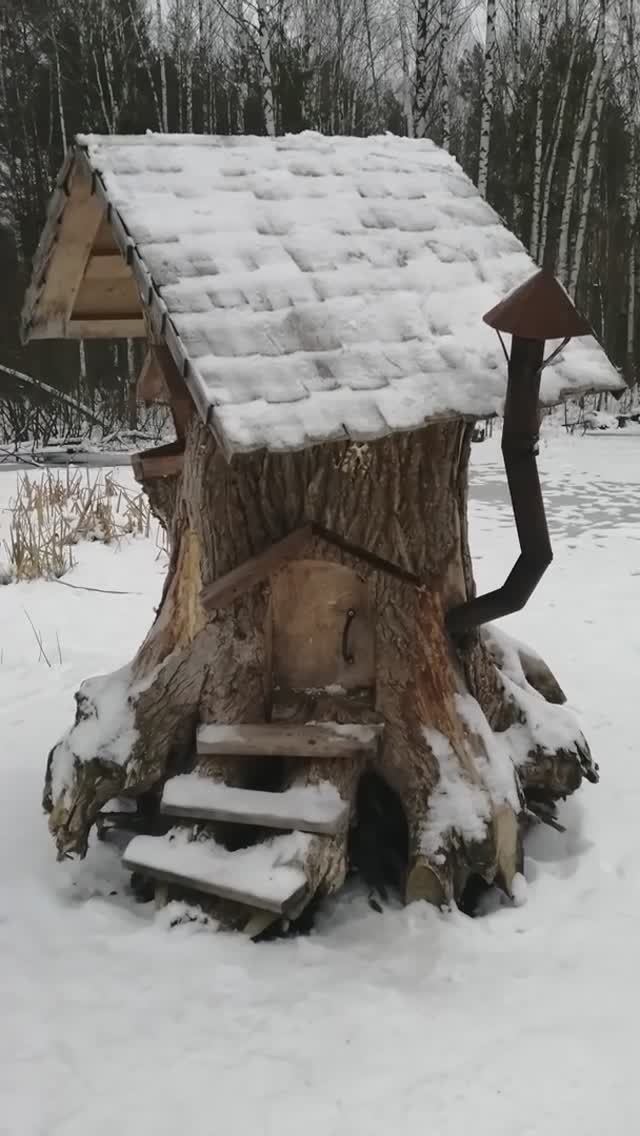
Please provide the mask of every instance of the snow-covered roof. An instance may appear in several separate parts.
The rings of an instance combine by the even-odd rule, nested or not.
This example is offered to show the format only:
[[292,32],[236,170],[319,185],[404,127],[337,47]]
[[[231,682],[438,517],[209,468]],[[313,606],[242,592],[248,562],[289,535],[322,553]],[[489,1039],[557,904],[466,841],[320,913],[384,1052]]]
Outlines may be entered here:
[[[487,416],[501,409],[506,385],[506,364],[498,338],[482,321],[483,314],[536,270],[535,264],[450,155],[431,142],[394,137],[332,138],[306,132],[281,138],[189,136],[185,135],[81,136],[77,140],[151,279],[154,302],[168,314],[193,398],[229,452],[259,448],[294,449],[333,439],[368,439],[418,427],[436,416]],[[548,405],[589,390],[620,389],[621,379],[594,338],[573,341],[543,376],[541,399]]]

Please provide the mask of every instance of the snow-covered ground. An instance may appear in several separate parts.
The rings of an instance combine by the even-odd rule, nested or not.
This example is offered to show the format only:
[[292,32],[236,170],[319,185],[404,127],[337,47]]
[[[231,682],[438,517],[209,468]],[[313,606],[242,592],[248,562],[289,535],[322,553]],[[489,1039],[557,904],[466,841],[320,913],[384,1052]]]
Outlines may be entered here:
[[[525,612],[504,621],[505,629],[530,642],[552,665],[582,720],[602,773],[600,786],[586,786],[564,809],[567,834],[538,830],[528,845],[528,902],[472,921],[457,913],[441,914],[421,904],[377,915],[356,891],[329,909],[311,937],[257,946],[242,938],[184,927],[168,931],[166,915],[132,902],[115,852],[101,845],[81,864],[57,864],[40,806],[46,752],[74,714],[72,696],[81,679],[122,665],[140,642],[159,596],[165,567],[153,541],[130,539],[116,547],[83,545],[68,583],[134,594],[105,594],[43,582],[0,587],[0,1131],[3,1136],[207,1136],[227,1130],[264,1136],[425,1136],[597,1136],[638,1131],[640,1108],[635,1079],[640,937],[640,764],[637,754],[640,654],[640,437],[608,432],[582,439],[552,434],[540,458],[556,559]],[[497,439],[474,446],[471,538],[480,588],[501,583],[517,552]],[[15,474],[0,473],[0,540],[7,523],[6,506],[15,489]]]

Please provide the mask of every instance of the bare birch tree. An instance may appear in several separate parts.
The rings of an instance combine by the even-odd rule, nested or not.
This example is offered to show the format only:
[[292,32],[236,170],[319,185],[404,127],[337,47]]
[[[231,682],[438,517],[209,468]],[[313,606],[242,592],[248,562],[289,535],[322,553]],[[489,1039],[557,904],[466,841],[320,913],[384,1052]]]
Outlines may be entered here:
[[570,87],[573,79],[578,46],[577,35],[573,34],[570,53],[562,86],[549,147],[544,179],[544,187],[542,197],[539,240],[536,251],[532,250],[532,254],[539,264],[543,263],[547,246],[549,212],[560,143],[563,135]]
[[536,72],[535,85],[535,120],[531,226],[529,244],[529,250],[534,259],[539,260],[539,248],[541,224],[542,186],[545,74],[544,61],[546,48],[547,10],[547,0],[540,0],[539,7],[537,32],[538,36],[537,50],[534,54]]
[[486,197],[487,193],[492,120],[494,97],[495,73],[495,60],[497,44],[496,31],[496,0],[487,0],[483,79],[482,87],[479,155],[477,184],[480,193]]
[[276,131],[273,85],[272,61],[269,23],[265,6],[264,0],[258,0],[257,5],[258,38],[260,81],[264,119],[266,132],[269,137],[275,137]]
[[162,0],[156,0],[156,12],[158,47],[160,66],[161,104],[162,114],[161,120],[162,124],[161,128],[165,133],[169,131],[168,116],[167,72],[166,67],[166,49],[165,30],[162,9]]
[[602,15],[598,20],[594,44],[594,61],[588,80],[582,111],[579,117],[573,141],[566,180],[560,226],[557,262],[557,274],[563,283],[569,284],[570,260],[570,237],[576,186],[584,142],[596,108],[604,64],[604,54],[602,46],[605,30]]
[[592,114],[588,148],[582,183],[582,192],[578,217],[575,243],[571,260],[568,283],[568,290],[571,296],[575,298],[581,268],[598,156],[599,135],[604,101],[604,94],[607,75],[605,52],[605,34],[603,17],[602,28],[598,43],[598,60],[594,70],[598,75],[595,103]]
[[429,34],[430,12],[429,0],[418,0],[417,7],[417,20],[415,62],[415,84],[413,118],[415,138],[423,138],[427,135],[428,115],[429,53]]

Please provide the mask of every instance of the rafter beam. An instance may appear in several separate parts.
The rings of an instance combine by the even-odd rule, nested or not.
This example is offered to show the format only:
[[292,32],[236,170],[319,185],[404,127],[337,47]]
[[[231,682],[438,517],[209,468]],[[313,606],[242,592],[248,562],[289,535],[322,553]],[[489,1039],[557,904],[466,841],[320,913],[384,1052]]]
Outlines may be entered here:
[[148,333],[144,319],[140,316],[124,315],[105,318],[100,315],[95,315],[83,315],[82,318],[69,320],[66,325],[66,338],[89,339],[145,338]]

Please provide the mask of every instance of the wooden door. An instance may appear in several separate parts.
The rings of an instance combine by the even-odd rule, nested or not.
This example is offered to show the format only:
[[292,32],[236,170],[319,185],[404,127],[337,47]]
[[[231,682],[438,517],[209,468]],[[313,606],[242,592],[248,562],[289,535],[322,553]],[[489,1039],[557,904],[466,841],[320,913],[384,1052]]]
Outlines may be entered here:
[[367,581],[343,565],[327,561],[297,560],[284,565],[271,579],[271,663],[273,688],[301,691],[334,688],[332,693],[375,687],[375,638]]

